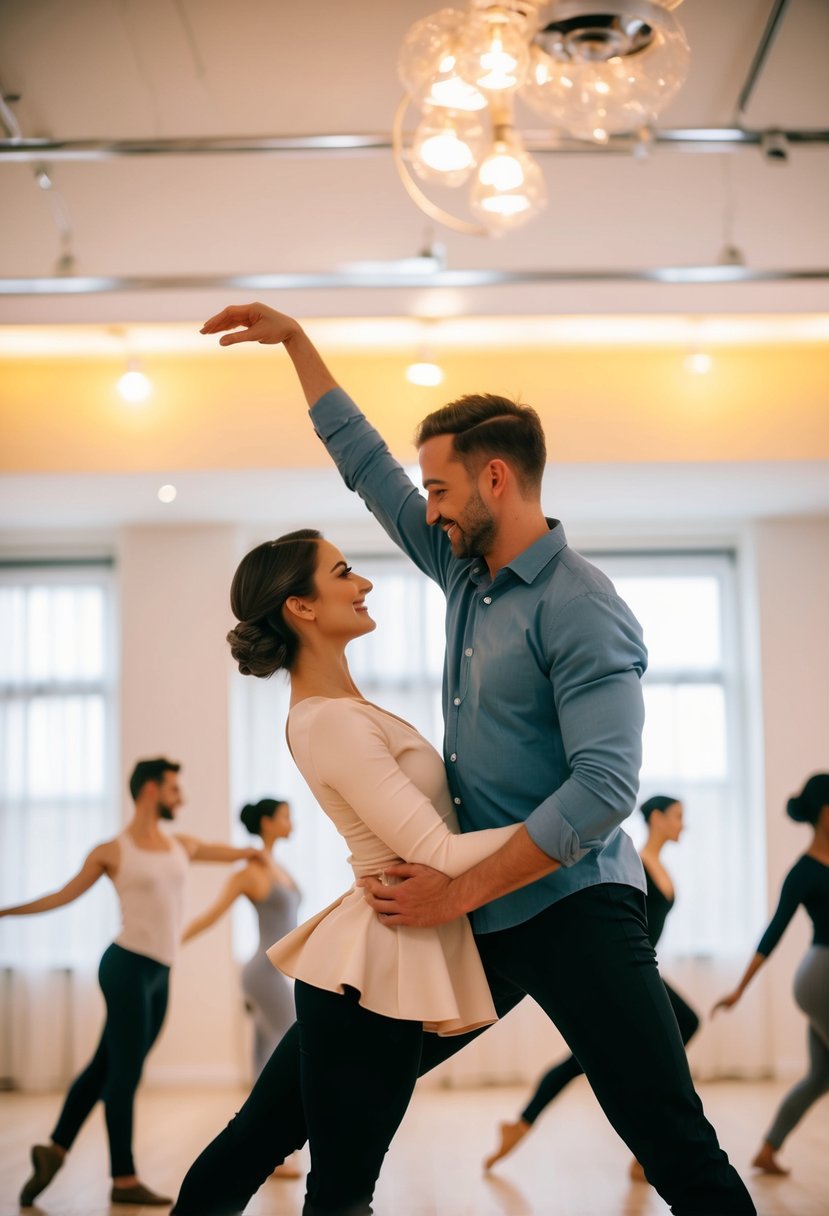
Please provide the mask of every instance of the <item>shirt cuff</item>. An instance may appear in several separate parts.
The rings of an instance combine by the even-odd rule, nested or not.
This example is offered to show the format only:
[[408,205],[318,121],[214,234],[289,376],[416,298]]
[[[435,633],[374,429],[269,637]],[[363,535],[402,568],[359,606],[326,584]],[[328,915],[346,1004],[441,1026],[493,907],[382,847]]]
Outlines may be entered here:
[[551,858],[560,862],[562,866],[568,867],[580,861],[591,849],[583,847],[576,831],[564,817],[556,804],[555,795],[536,808],[526,820],[526,829],[534,843]]

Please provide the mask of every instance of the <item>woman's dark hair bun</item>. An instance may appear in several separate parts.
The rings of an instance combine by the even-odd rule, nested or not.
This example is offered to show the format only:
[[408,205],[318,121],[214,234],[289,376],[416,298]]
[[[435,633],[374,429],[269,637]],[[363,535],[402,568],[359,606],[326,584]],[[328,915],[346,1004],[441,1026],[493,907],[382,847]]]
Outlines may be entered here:
[[649,798],[641,804],[640,810],[647,823],[654,811],[664,812],[671,806],[681,801],[681,799],[671,796],[658,794]]
[[819,773],[811,776],[806,782],[800,794],[790,797],[785,808],[788,816],[794,821],[816,825],[823,807],[829,805],[829,773]]
[[241,673],[262,678],[267,678],[286,667],[288,648],[285,637],[281,635],[266,621],[259,622],[241,622],[226,635],[233,659],[237,662]]
[[240,820],[247,831],[252,835],[260,834],[262,818],[272,816],[280,806],[284,804],[284,800],[269,798],[264,798],[255,804],[246,804],[240,812]]
[[242,674],[266,678],[281,670],[291,671],[299,652],[300,640],[282,613],[285,602],[291,596],[311,596],[314,592],[314,578],[320,534],[316,529],[301,529],[257,546],[244,557],[233,578],[230,596],[231,608],[239,623],[226,635],[232,654]]

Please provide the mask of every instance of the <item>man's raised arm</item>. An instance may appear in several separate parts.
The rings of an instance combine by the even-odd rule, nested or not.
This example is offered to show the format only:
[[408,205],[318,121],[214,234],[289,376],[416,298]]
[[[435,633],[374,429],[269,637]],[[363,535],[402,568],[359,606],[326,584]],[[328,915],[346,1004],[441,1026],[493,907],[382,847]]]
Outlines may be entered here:
[[309,407],[313,406],[324,394],[338,385],[315,347],[296,320],[259,303],[228,306],[207,321],[199,331],[203,334],[221,333],[220,345],[228,346],[243,342],[256,342],[262,344],[282,344],[292,360]]

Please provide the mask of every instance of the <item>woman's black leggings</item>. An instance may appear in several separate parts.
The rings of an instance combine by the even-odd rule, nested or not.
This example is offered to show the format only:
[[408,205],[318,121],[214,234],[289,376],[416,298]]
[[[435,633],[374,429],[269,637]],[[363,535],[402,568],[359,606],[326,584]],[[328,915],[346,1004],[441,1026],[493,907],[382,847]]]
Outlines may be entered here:
[[[371,1197],[387,1148],[406,1111],[421,1065],[422,1023],[389,1018],[361,1007],[356,990],[346,987],[344,995],[322,990],[297,980],[294,988],[297,1022],[273,1053],[247,1101],[220,1139],[203,1152],[185,1177],[174,1212],[191,1216],[224,1216],[240,1212],[283,1154],[277,1156],[282,1113],[287,1123],[304,1108],[311,1156],[303,1216],[364,1216],[371,1213]],[[273,1080],[278,1077],[277,1087],[287,1081],[299,1110],[272,1110]],[[300,1148],[306,1138],[305,1127],[290,1148]]]
[[98,1100],[103,1099],[110,1152],[112,1177],[124,1177],[135,1173],[132,1150],[133,1106],[145,1059],[162,1026],[167,1008],[169,967],[150,958],[112,944],[105,951],[99,966],[98,978],[106,1002],[107,1016],[102,1035],[93,1059],[71,1085],[51,1138],[54,1143],[68,1150]]
[[[525,1122],[532,1124],[544,1110],[572,1080],[583,1074],[583,1070],[574,1055],[570,1055],[564,1060],[547,1071],[538,1083],[530,1100],[520,1115]],[[698,1015],[668,983],[662,980],[676,1018],[683,1044],[687,1044],[699,1028],[700,1023]]]

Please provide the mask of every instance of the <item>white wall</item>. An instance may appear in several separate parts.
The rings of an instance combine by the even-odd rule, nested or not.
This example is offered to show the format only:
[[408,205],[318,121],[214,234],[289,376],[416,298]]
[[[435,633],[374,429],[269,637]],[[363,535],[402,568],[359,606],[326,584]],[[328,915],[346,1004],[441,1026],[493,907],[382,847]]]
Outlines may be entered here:
[[[192,527],[134,527],[122,531],[117,552],[121,610],[121,767],[126,774],[138,758],[162,754],[183,764],[180,779],[186,801],[177,818],[180,831],[208,840],[229,840],[230,786],[228,734],[230,657],[224,637],[232,622],[228,601],[229,585],[239,557],[239,532],[232,526]],[[239,987],[231,959],[230,918],[226,918],[209,935],[184,948],[172,974],[170,1014],[160,1040],[148,1063],[147,1080],[173,1083],[236,1081],[241,1070]],[[189,912],[205,906],[229,872],[226,866],[194,864],[190,871]]]

